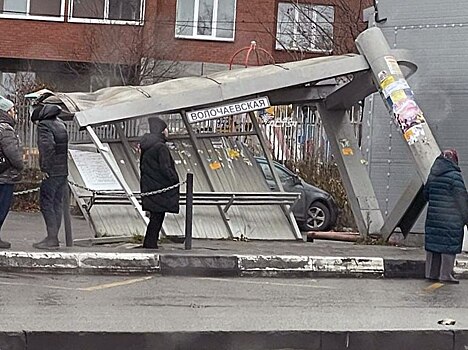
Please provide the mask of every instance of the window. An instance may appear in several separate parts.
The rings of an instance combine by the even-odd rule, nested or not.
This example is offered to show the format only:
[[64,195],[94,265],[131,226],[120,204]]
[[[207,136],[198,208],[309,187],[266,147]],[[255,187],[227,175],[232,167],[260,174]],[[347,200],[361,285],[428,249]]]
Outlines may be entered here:
[[198,39],[234,41],[235,16],[236,8],[236,0],[177,0],[177,7],[176,32],[176,37]]
[[0,94],[14,101],[17,91],[29,91],[35,84],[36,78],[36,74],[33,72],[20,71],[16,72],[0,72]]
[[334,11],[333,6],[320,6],[308,4],[294,3],[279,3],[278,7],[276,49],[281,50],[298,50],[308,52],[330,52],[333,47],[333,33]]
[[63,20],[64,14],[65,0],[0,0],[0,17],[17,18],[43,19],[56,20]]
[[144,0],[70,0],[70,21],[81,22],[109,23],[118,24],[143,24]]

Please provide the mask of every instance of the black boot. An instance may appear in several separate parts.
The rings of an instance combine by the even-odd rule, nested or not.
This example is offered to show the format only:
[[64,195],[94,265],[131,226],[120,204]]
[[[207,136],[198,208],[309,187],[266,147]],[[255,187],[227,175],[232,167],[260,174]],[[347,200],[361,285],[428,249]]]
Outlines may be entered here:
[[48,237],[43,240],[37,243],[34,243],[33,246],[34,248],[39,249],[55,249],[59,248],[59,243],[58,239],[54,238],[50,238]]
[[11,243],[4,241],[0,239],[0,249],[9,249],[11,247]]

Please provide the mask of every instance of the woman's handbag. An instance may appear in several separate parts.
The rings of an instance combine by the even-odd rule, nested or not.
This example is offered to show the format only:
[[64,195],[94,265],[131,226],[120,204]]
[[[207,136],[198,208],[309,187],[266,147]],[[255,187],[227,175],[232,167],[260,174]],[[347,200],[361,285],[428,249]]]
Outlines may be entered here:
[[2,174],[10,168],[10,163],[7,158],[6,158],[2,155],[0,155],[0,174]]

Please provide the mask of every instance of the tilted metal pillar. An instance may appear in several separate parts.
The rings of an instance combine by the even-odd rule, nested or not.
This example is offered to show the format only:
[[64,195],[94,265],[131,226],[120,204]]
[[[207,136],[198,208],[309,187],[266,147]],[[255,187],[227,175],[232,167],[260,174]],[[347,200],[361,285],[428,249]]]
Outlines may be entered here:
[[337,164],[339,168],[340,173],[356,223],[361,236],[373,235],[380,234],[380,229],[384,222],[382,214],[377,201],[371,181],[368,174],[364,159],[359,148],[353,126],[350,121],[349,115],[346,110],[328,110],[323,103],[318,103],[318,110]]
[[[356,44],[359,51],[367,60],[372,71],[375,84],[384,100],[391,115],[399,127],[412,155],[417,171],[422,183],[425,183],[431,167],[435,159],[440,153],[440,149],[425,119],[422,111],[415,100],[414,95],[401,70],[381,30],[375,27],[367,30],[360,34],[356,40]],[[413,196],[401,196],[399,205],[409,208],[418,191],[416,189]],[[384,224],[387,238],[393,232],[394,228]],[[398,218],[391,220],[398,223]],[[406,213],[401,213],[401,219]]]

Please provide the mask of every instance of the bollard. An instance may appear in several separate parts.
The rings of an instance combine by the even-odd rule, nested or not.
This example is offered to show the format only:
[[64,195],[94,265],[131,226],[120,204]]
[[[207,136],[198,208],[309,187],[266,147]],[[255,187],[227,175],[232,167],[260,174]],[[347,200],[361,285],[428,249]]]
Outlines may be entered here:
[[65,234],[66,246],[69,247],[73,246],[72,229],[71,225],[70,208],[70,190],[68,184],[67,184],[64,190],[63,199],[63,214],[64,222]]
[[185,250],[192,250],[192,233],[193,211],[193,173],[187,173],[186,184],[186,209],[185,232]]

